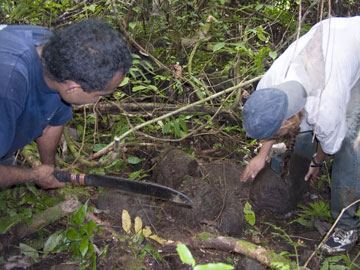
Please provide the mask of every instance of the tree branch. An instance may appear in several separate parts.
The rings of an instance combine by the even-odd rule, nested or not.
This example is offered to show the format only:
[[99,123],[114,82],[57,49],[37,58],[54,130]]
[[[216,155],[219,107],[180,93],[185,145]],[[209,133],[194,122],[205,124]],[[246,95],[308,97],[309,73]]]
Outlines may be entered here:
[[[252,79],[229,88],[203,99],[188,105],[180,108],[172,112],[170,112],[159,117],[152,119],[134,127],[130,129],[124,133],[120,136],[119,135],[120,141],[130,134],[144,127],[157,122],[164,119],[177,114],[184,111],[188,110],[188,109],[199,105],[215,98],[222,95],[233,91],[237,89],[245,86],[259,80],[262,76],[259,76]],[[98,158],[107,153],[113,147],[114,143],[115,142],[111,142],[105,147],[90,157],[89,156],[89,160],[93,160]]]

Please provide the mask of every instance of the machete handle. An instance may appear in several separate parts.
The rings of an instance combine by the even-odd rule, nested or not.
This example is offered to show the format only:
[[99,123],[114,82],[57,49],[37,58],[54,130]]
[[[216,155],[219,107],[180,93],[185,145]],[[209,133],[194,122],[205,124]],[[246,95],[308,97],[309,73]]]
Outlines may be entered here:
[[55,170],[53,174],[58,181],[63,182],[70,182],[74,184],[85,185],[85,174],[69,173],[68,172],[60,171]]

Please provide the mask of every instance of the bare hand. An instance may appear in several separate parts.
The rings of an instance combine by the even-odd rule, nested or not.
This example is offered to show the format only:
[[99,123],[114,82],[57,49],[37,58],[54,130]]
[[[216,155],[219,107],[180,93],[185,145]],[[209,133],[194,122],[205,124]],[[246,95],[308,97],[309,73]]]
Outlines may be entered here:
[[241,177],[241,181],[244,182],[245,182],[250,178],[254,179],[260,171],[264,168],[265,164],[265,159],[260,156],[256,156],[256,157],[252,159],[246,167],[244,172]]
[[57,180],[53,175],[54,170],[54,166],[46,165],[40,165],[33,169],[34,171],[34,176],[33,178],[35,183],[41,187],[47,189],[51,189],[53,188],[64,187],[66,183],[62,183]]
[[313,167],[309,166],[309,168],[307,174],[306,174],[304,179],[306,180],[304,181],[308,181],[310,179],[315,179],[319,172],[319,169],[321,168],[317,167]]

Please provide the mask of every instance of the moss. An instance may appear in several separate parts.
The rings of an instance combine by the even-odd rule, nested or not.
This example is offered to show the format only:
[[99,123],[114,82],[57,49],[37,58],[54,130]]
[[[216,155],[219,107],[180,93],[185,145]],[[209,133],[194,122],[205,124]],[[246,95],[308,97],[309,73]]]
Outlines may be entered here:
[[202,240],[206,240],[215,236],[207,232],[203,232],[197,235],[197,239]]

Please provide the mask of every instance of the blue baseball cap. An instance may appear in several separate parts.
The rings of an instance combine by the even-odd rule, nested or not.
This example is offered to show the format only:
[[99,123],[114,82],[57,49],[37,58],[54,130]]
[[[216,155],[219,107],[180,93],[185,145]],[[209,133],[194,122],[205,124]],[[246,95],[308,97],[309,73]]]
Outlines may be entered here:
[[291,117],[304,108],[307,96],[305,89],[301,84],[295,81],[289,81],[272,88],[266,88],[257,90],[252,93],[244,105],[242,114],[243,118],[243,127],[244,127],[248,137],[254,138],[259,140],[271,138],[280,128],[283,121]]

